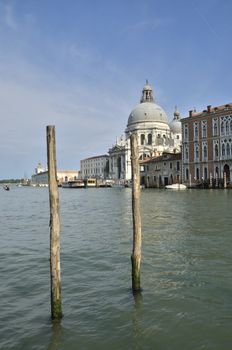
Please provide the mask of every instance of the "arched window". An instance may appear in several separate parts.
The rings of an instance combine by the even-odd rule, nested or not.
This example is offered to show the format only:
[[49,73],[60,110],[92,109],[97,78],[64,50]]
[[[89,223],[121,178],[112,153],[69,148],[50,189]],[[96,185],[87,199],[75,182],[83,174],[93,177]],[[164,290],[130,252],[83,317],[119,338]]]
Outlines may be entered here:
[[184,125],[184,139],[187,140],[188,140],[188,126],[186,125]]
[[221,125],[221,134],[224,134],[224,122],[222,122]]
[[232,119],[230,122],[230,132],[232,135]]
[[219,153],[218,144],[215,144],[215,157],[218,157],[219,155]]
[[195,125],[194,132],[195,138],[198,139],[198,125]]
[[223,142],[222,147],[222,156],[225,156],[225,144]]
[[185,151],[185,159],[188,159],[188,148],[186,148]]
[[230,122],[226,121],[226,134],[229,134],[229,123]]
[[230,154],[230,145],[231,144],[227,143],[226,148],[226,153],[228,157]]
[[145,143],[145,136],[146,135],[142,134],[141,133],[140,140],[141,145],[144,145]]
[[214,124],[214,135],[217,135],[218,133],[218,127],[216,121]]
[[148,145],[152,145],[152,134],[148,134]]
[[206,125],[203,125],[202,130],[202,137],[206,137]]
[[190,179],[189,178],[189,169],[187,167],[186,172],[186,180]]
[[199,168],[197,168],[196,171],[196,178],[198,181],[200,177],[199,176]]

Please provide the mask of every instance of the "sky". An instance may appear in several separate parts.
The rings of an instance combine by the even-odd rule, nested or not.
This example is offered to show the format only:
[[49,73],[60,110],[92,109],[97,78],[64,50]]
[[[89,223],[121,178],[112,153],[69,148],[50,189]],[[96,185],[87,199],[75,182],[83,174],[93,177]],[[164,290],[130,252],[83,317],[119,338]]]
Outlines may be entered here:
[[203,110],[208,105],[215,106],[232,102],[232,47],[231,43],[232,33],[232,0],[226,0],[43,0],[0,0],[0,179],[30,177],[39,161],[46,166],[46,125],[56,125],[57,169],[80,169],[80,159],[107,153],[118,137],[124,133],[131,110],[139,103],[142,89],[147,78],[152,87],[155,100],[167,113],[169,120],[173,117],[174,107],[177,105],[182,117],[186,117],[190,109]]

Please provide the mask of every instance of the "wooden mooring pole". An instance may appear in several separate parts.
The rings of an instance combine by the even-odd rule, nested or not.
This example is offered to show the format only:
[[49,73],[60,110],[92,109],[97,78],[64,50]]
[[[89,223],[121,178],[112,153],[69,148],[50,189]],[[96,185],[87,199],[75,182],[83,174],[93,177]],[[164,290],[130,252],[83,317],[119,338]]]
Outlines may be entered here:
[[48,175],[49,191],[50,213],[50,266],[51,288],[51,315],[52,319],[60,319],[62,316],[61,293],[61,287],[60,264],[60,224],[59,201],[59,196],[57,180],[56,152],[55,131],[55,126],[47,126],[47,153]]
[[131,154],[132,181],[132,205],[133,227],[133,249],[131,257],[132,269],[132,288],[133,292],[137,292],[141,291],[140,280],[140,274],[141,252],[141,225],[140,202],[140,172],[139,157],[137,135],[133,134],[130,136]]

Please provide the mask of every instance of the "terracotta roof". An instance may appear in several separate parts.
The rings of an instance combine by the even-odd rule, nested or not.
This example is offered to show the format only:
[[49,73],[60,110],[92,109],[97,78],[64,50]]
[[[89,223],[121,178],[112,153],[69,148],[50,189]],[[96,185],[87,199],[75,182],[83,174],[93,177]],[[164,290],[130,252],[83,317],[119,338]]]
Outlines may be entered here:
[[189,116],[181,119],[182,123],[184,119],[191,118],[197,117],[204,116],[205,116],[205,114],[213,113],[223,111],[227,109],[232,109],[232,103],[228,103],[223,105],[213,107],[211,106],[207,106],[207,108],[201,112],[189,111]]
[[151,163],[151,162],[168,161],[181,160],[182,156],[181,157],[181,153],[164,153],[163,155],[149,158],[145,160],[141,161],[140,162],[141,166],[143,164]]

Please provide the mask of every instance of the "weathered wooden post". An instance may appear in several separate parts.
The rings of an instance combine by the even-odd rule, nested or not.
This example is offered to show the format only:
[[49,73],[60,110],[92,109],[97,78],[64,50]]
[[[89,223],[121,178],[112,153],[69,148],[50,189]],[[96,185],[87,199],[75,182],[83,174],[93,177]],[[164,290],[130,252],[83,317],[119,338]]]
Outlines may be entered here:
[[223,176],[224,174],[224,188],[227,188],[227,179],[226,172],[224,172]]
[[50,213],[50,266],[51,288],[51,315],[52,319],[60,319],[62,316],[61,293],[61,287],[60,264],[60,225],[59,202],[59,196],[57,180],[56,154],[55,131],[55,126],[47,126],[47,152],[48,174],[49,191]]
[[133,226],[133,249],[131,257],[132,269],[132,288],[133,292],[137,292],[141,290],[140,281],[140,274],[141,252],[141,225],[140,202],[140,172],[139,157],[137,136],[135,133],[130,136],[131,154],[132,181],[132,204]]

